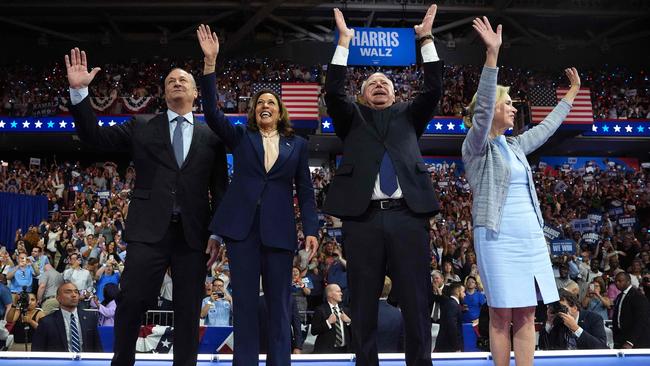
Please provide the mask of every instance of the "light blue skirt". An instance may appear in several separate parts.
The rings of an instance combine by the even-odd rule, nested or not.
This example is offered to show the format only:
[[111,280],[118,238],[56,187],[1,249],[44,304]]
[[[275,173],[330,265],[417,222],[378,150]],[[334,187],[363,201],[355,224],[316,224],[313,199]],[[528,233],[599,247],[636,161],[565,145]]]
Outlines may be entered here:
[[489,306],[499,308],[511,308],[536,306],[538,299],[546,303],[558,301],[559,299],[547,245],[533,206],[527,186],[519,184],[511,184],[501,218],[500,230],[498,234],[483,227],[476,227],[473,233],[479,271]]

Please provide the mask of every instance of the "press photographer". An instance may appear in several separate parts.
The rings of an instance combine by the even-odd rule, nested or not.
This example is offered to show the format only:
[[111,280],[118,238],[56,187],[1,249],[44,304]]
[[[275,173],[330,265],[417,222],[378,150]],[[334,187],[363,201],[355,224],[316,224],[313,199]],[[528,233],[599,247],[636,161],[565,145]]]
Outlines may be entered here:
[[577,297],[571,293],[565,290],[560,290],[560,298],[559,302],[549,304],[547,310],[547,320],[544,328],[540,329],[539,340],[539,349],[544,350],[563,350],[586,349],[603,349],[607,348],[605,329],[603,320],[601,316],[591,311],[585,310],[580,311]]
[[38,322],[45,315],[41,310],[36,307],[37,303],[35,294],[26,292],[24,287],[22,291],[17,296],[16,306],[11,309],[7,315],[7,321],[14,324],[13,327],[14,340],[15,344],[13,350],[20,351],[22,347],[18,344],[24,344],[24,350],[28,351],[27,344],[31,342],[33,332],[38,326]]

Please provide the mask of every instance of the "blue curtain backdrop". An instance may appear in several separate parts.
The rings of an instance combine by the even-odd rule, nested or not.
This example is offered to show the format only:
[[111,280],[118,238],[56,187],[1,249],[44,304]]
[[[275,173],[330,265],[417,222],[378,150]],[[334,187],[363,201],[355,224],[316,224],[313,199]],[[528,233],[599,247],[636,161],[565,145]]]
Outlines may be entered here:
[[48,204],[46,196],[32,196],[17,194],[0,192],[0,244],[7,247],[8,251],[15,249],[15,232],[20,227],[24,234],[30,225],[38,225],[44,219],[48,218]]

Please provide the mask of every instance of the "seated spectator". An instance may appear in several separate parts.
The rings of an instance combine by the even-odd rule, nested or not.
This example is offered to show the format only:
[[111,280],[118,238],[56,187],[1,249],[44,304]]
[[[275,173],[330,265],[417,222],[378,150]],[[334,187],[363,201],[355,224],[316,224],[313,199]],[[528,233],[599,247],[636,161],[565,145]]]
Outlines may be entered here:
[[17,294],[23,291],[32,292],[32,287],[34,276],[38,276],[39,272],[38,264],[30,261],[25,253],[22,253],[18,255],[17,265],[15,266],[7,273],[6,278],[11,281],[9,287],[13,294]]
[[539,341],[539,347],[543,350],[563,350],[586,349],[603,349],[608,348],[603,320],[601,316],[589,310],[579,310],[579,304],[576,296],[566,291],[560,290],[560,298],[559,302],[548,305],[546,326],[540,330]]
[[607,297],[605,283],[601,277],[597,277],[589,284],[588,291],[582,301],[582,308],[593,312],[601,316],[605,320],[609,320],[608,312],[612,305],[611,300]]
[[404,327],[402,314],[399,309],[389,304],[387,300],[392,288],[392,282],[389,277],[385,277],[381,296],[379,300],[378,312],[377,335],[377,348],[379,353],[398,353],[404,351]]
[[465,294],[465,290],[463,286],[460,282],[454,282],[447,285],[445,289],[444,297],[441,302],[440,329],[436,341],[434,352],[455,352],[462,351],[464,346],[462,328],[462,308],[461,304]]
[[18,305],[11,308],[7,315],[7,321],[14,324],[13,328],[14,342],[22,344],[31,342],[33,338],[33,332],[39,327],[39,322],[45,315],[42,310],[37,308],[36,296],[30,293],[28,296],[28,304],[27,308],[22,310],[17,307]]
[[93,305],[98,309],[98,326],[113,326],[116,308],[116,300],[119,293],[119,286],[115,283],[107,283],[102,288],[102,300],[99,299],[99,295],[92,298]]
[[93,278],[90,272],[86,269],[81,267],[81,260],[79,254],[71,254],[69,257],[70,267],[64,271],[63,275],[64,281],[73,283],[77,289],[81,289],[81,291],[86,291],[90,292],[93,287]]
[[468,276],[465,280],[465,296],[463,301],[464,305],[462,320],[463,323],[471,323],[479,318],[481,306],[487,302],[485,294],[481,291],[477,289],[477,282],[474,276]]
[[567,263],[561,263],[559,266],[559,277],[555,279],[557,288],[560,289],[565,288],[571,284],[576,284],[577,287],[577,283],[569,278],[569,267]]
[[80,299],[79,291],[73,283],[69,282],[61,285],[57,291],[57,299],[60,305],[60,309],[42,318],[37,329],[33,334],[32,351],[69,352],[101,352],[102,349],[97,328],[97,315],[93,312],[83,311],[77,308]]

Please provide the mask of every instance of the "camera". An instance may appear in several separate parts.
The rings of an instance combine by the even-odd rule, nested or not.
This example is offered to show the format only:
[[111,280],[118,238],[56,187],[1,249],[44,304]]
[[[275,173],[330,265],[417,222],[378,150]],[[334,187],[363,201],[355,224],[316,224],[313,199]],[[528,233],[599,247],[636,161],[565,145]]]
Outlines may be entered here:
[[[554,302],[549,305],[550,313],[556,315],[559,313],[569,314],[569,310],[568,307],[564,305],[559,302]],[[563,325],[563,321],[561,317],[557,316],[554,319],[553,324],[554,326],[558,326]]]
[[225,294],[223,292],[219,291],[215,292],[213,292],[213,296],[214,295],[218,296],[216,297],[221,299],[225,297]]
[[25,313],[27,310],[29,306],[29,297],[26,286],[23,286],[21,292],[19,293],[16,305],[19,310],[21,313]]

